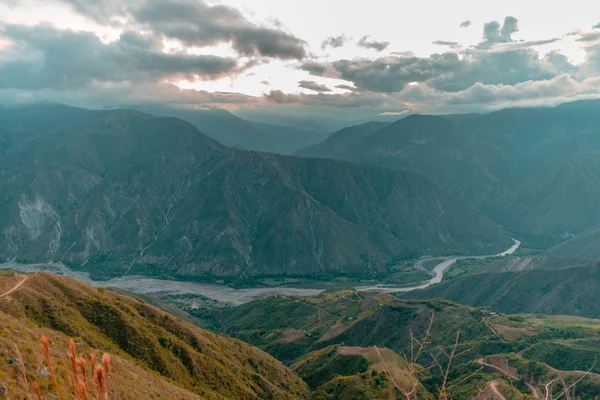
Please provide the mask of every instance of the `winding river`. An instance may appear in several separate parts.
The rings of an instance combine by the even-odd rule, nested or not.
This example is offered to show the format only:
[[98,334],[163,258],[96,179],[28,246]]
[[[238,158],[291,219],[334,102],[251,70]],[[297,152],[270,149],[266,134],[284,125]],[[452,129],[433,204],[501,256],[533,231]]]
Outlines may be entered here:
[[357,290],[368,291],[379,291],[391,293],[395,293],[408,292],[426,288],[441,282],[446,271],[459,260],[472,259],[485,259],[499,257],[503,257],[515,253],[521,245],[521,242],[513,238],[514,244],[510,248],[503,252],[494,255],[476,256],[456,256],[438,257],[422,258],[417,261],[415,265],[417,268],[421,268],[426,262],[439,260],[441,262],[435,266],[432,272],[433,276],[430,280],[416,286],[402,287],[378,284],[373,286],[362,286],[356,287]]
[[[199,295],[223,303],[236,306],[255,300],[275,295],[302,296],[312,296],[321,293],[325,289],[316,289],[289,287],[276,287],[237,289],[222,285],[154,279],[140,276],[126,276],[104,281],[94,281],[90,279],[88,274],[72,270],[61,263],[43,264],[21,264],[9,262],[0,265],[0,269],[8,269],[23,273],[38,271],[45,271],[70,276],[96,286],[121,288],[135,293],[159,296],[164,295]],[[441,282],[444,274],[451,265],[462,259],[482,259],[512,255],[522,243],[514,239],[514,246],[499,254],[484,256],[456,256],[423,258],[417,261],[415,266],[421,269],[425,262],[436,260],[440,261],[433,270],[431,279],[419,285],[408,287],[401,287],[386,285],[362,286],[355,287],[357,290],[380,291],[392,293],[399,292],[406,292],[425,288]]]

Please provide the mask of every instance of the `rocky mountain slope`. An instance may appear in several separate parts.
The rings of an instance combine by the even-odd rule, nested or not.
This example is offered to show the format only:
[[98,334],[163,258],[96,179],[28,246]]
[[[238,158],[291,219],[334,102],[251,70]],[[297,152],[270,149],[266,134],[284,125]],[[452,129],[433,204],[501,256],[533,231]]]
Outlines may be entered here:
[[43,131],[18,120],[0,133],[1,137],[13,138],[15,129],[29,132],[36,138],[3,147],[5,155],[0,161],[0,228],[5,238],[0,244],[0,259],[27,261],[61,261],[101,277],[131,274],[177,277],[245,279],[255,276],[284,275],[329,277],[333,274],[369,276],[385,273],[395,260],[425,254],[487,254],[500,252],[512,244],[508,234],[481,213],[442,189],[425,176],[413,171],[367,166],[340,161],[296,158],[225,148],[182,120],[158,117],[127,110],[91,112],[74,110],[86,116],[75,124],[63,115],[59,118],[70,122],[63,126],[57,119]]
[[490,209],[495,209],[490,214],[494,219],[503,221],[503,225],[514,232],[550,238],[559,241],[571,238],[588,229],[600,224],[600,213],[596,206],[600,200],[600,152],[595,152],[578,154],[561,161],[556,165],[535,175],[526,181],[496,199]]

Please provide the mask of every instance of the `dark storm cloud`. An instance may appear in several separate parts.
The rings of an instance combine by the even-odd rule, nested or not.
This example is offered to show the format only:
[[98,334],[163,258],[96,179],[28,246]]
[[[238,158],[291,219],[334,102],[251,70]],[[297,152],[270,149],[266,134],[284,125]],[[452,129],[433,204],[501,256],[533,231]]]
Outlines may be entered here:
[[306,55],[305,42],[293,35],[282,30],[278,27],[272,28],[256,24],[250,21],[238,10],[228,6],[220,5],[211,6],[201,0],[134,0],[121,4],[108,0],[62,0],[72,6],[74,10],[101,23],[134,27],[151,32],[158,37],[164,37],[181,41],[187,46],[208,46],[220,43],[231,43],[232,47],[242,56],[258,56],[285,59],[303,59]]
[[431,43],[433,44],[441,46],[447,46],[452,49],[459,48],[462,46],[457,42],[450,41],[438,40]]
[[469,20],[464,20],[466,21],[462,21],[459,26],[461,28],[466,28],[472,25],[472,22]]
[[59,30],[49,26],[35,26],[31,27],[11,25],[2,28],[2,35],[16,43],[4,52],[7,56],[0,59],[0,88],[19,88],[40,89],[49,88],[62,89],[88,86],[91,82],[154,82],[164,79],[176,78],[183,79],[211,79],[238,72],[242,69],[235,59],[201,55],[191,55],[183,53],[167,54],[162,52],[161,45],[153,37],[125,31],[117,41],[106,44],[102,43],[97,36],[91,33]]
[[329,37],[324,40],[321,45],[321,47],[323,50],[329,47],[334,48],[338,48],[343,47],[346,42],[348,39],[345,35],[342,35],[334,37]]
[[385,41],[370,41],[368,35],[366,35],[361,38],[358,43],[358,46],[361,47],[368,49],[373,49],[379,52],[383,51],[384,50],[389,46],[389,42]]
[[298,82],[298,86],[302,88],[308,89],[313,91],[321,93],[324,92],[331,92],[332,90],[328,87],[326,85],[318,84],[317,82],[313,81],[308,81],[305,80]]

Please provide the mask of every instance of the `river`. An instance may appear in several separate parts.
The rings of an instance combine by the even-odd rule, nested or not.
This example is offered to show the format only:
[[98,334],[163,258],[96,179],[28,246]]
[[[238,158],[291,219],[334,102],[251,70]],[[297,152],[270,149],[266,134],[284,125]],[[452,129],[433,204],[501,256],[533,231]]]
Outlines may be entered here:
[[[274,295],[303,296],[312,296],[322,293],[325,289],[318,289],[287,287],[276,287],[235,289],[225,285],[207,284],[157,279],[139,276],[126,276],[104,281],[92,281],[87,273],[72,270],[61,263],[43,264],[21,264],[9,262],[0,265],[0,269],[8,269],[23,273],[38,271],[45,271],[73,277],[94,286],[113,287],[124,289],[136,293],[158,296],[163,295],[199,295],[223,303],[235,306]],[[519,248],[521,242],[513,239],[515,243],[511,248],[499,254],[484,256],[456,256],[423,258],[417,261],[416,265],[422,266],[426,261],[439,260],[440,262],[433,270],[431,279],[419,285],[408,287],[398,287],[388,285],[358,286],[356,290],[382,291],[391,293],[400,292],[406,292],[425,288],[441,282],[444,274],[458,259],[481,259],[504,256],[512,254]]]
[[432,272],[432,277],[430,280],[416,286],[402,287],[380,284],[372,286],[362,286],[356,287],[357,290],[368,291],[379,291],[391,293],[399,293],[412,291],[426,288],[441,282],[446,271],[459,260],[472,259],[485,259],[489,258],[502,257],[513,254],[517,251],[521,244],[521,242],[513,238],[514,244],[510,248],[503,252],[494,255],[474,256],[455,256],[420,258],[414,266],[423,266],[426,262],[438,260],[441,262],[435,266]]

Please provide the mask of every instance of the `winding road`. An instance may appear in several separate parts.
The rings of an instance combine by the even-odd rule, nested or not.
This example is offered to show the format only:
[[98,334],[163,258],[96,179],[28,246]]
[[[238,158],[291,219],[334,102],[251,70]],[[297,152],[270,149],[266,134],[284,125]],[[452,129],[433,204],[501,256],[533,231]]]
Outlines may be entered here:
[[401,287],[380,284],[373,286],[368,286],[356,287],[357,290],[364,291],[376,291],[392,293],[410,292],[415,290],[424,289],[433,285],[438,284],[442,281],[445,272],[459,260],[472,259],[485,259],[499,257],[503,257],[515,253],[521,245],[521,242],[513,238],[514,244],[508,249],[503,252],[497,254],[480,256],[459,256],[437,257],[422,258],[414,265],[422,267],[426,262],[436,260],[442,261],[432,270],[433,275],[431,279],[417,286]]

